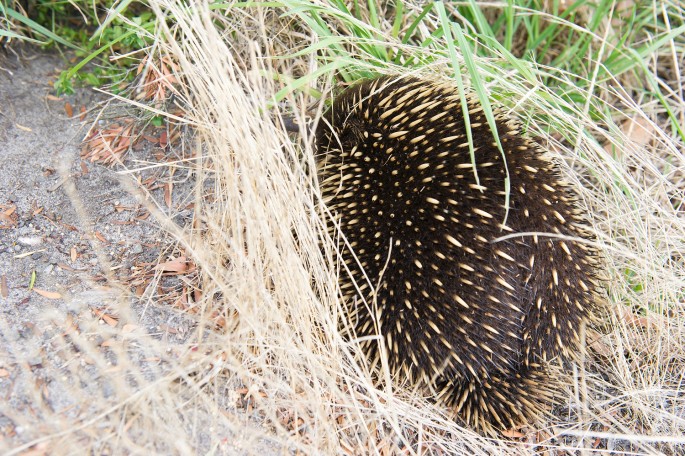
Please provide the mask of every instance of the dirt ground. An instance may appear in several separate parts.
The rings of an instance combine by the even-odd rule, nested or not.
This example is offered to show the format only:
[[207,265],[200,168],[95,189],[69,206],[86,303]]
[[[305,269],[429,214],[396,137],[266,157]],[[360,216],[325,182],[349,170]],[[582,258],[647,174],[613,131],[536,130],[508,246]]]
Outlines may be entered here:
[[[60,55],[17,52],[0,58],[0,454],[73,454],[81,449],[97,454],[117,453],[117,444],[109,435],[93,435],[93,427],[106,428],[117,420],[127,419],[121,405],[139,392],[140,381],[152,383],[164,378],[175,357],[183,356],[173,349],[187,338],[193,321],[162,303],[146,300],[148,282],[141,279],[161,261],[174,258],[168,237],[157,228],[138,198],[120,184],[132,176],[80,158],[81,142],[93,124],[91,113],[80,120],[82,107],[93,114],[107,97],[91,89],[80,89],[72,96],[58,98],[50,84],[68,64]],[[180,448],[203,452],[211,447],[222,454],[251,453],[276,454],[276,447],[268,441],[251,441],[211,425],[211,412],[193,416],[195,428],[181,431],[183,444],[157,445],[152,452],[175,453]],[[192,179],[176,179],[169,214],[181,221],[189,216],[188,197],[192,189]],[[130,368],[137,364],[138,387],[108,379],[107,372]],[[173,432],[178,423],[152,423],[153,430],[142,426],[140,432]],[[146,159],[145,154],[155,153],[155,145],[149,145],[127,156],[134,164]],[[135,176],[150,182],[161,177],[153,170]],[[164,185],[152,186],[151,195],[164,201]],[[126,355],[113,348],[127,342]],[[148,342],[146,338],[167,346],[166,351]],[[253,418],[238,412],[238,419],[248,422]]]

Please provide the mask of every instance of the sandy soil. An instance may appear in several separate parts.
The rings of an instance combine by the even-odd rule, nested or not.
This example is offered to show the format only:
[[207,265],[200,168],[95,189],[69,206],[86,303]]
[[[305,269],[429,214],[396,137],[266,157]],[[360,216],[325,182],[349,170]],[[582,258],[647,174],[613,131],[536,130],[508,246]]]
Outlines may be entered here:
[[[176,351],[190,332],[193,321],[165,304],[146,300],[148,281],[140,280],[139,298],[135,298],[135,276],[141,277],[163,258],[173,258],[174,252],[164,252],[171,243],[150,220],[149,214],[136,198],[121,186],[122,178],[114,169],[80,159],[80,147],[92,120],[80,121],[81,106],[96,113],[97,103],[107,98],[91,89],[81,89],[71,97],[56,97],[50,84],[68,64],[58,55],[32,53],[20,56],[6,55],[0,59],[0,453],[69,454],[83,450],[98,454],[114,453],[135,444],[135,431],[116,436],[93,433],[93,428],[116,428],[118,420],[133,422],[133,404],[126,402],[140,392],[142,381],[159,389],[175,360],[184,355]],[[184,416],[143,426],[138,432],[147,432],[144,442],[152,442],[153,452],[176,453],[180,447],[204,452],[210,449],[228,454],[245,453],[275,454],[275,447],[264,441],[251,442],[211,426],[211,411],[194,411],[192,426],[184,428]],[[191,180],[176,179],[170,212],[177,220],[189,217],[187,194],[193,189]],[[107,374],[128,369],[129,377],[138,375],[136,382],[118,382]],[[156,150],[152,144],[127,156],[133,163]],[[178,442],[155,441],[155,433],[166,436],[178,430]],[[163,179],[153,170],[137,174],[143,179]],[[153,188],[151,194],[164,200],[163,188]],[[114,350],[126,343],[125,351]],[[253,417],[239,416],[247,422]]]

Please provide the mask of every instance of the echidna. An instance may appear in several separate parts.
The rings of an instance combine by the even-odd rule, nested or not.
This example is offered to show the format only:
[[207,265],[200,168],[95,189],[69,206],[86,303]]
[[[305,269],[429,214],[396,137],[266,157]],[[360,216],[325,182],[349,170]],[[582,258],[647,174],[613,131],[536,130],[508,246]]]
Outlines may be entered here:
[[[355,85],[338,96],[317,127],[317,163],[323,198],[335,219],[329,226],[343,234],[342,259],[350,274],[340,273],[347,322],[358,338],[380,335],[392,373],[432,392],[437,399],[448,404],[464,422],[481,430],[508,429],[535,419],[552,404],[555,387],[545,369],[552,358],[570,361],[579,350],[579,330],[596,306],[597,251],[586,241],[591,239],[571,188],[561,180],[556,164],[537,146],[523,137],[516,123],[496,113],[496,124],[504,155],[499,150],[480,104],[470,96],[467,101],[478,182],[475,176],[459,92],[448,83],[410,77],[401,78],[383,77]],[[377,360],[382,352],[374,339],[364,347],[369,358]],[[507,174],[511,180],[507,215],[505,184]]]

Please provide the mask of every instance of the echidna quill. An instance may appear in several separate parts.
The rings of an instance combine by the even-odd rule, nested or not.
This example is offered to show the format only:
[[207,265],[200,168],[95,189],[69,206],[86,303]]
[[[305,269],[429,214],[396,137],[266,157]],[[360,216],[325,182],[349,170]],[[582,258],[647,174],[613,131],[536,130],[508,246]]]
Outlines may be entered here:
[[[468,107],[478,181],[475,176],[459,92],[450,84],[422,79],[382,77],[355,85],[337,97],[317,129],[318,169],[323,197],[335,219],[330,229],[341,231],[348,245],[341,248],[342,258],[352,275],[340,274],[347,321],[358,338],[380,335],[392,373],[432,392],[438,401],[448,404],[464,422],[480,430],[509,429],[532,421],[552,405],[555,386],[545,367],[551,359],[572,360],[579,350],[579,330],[597,305],[597,251],[586,241],[591,238],[570,187],[561,180],[557,167],[538,146],[523,137],[517,125],[497,114],[496,125],[505,156],[500,153],[479,102],[469,98]],[[376,340],[364,347],[370,360],[382,355]],[[509,211],[505,222],[507,168],[510,179]]]

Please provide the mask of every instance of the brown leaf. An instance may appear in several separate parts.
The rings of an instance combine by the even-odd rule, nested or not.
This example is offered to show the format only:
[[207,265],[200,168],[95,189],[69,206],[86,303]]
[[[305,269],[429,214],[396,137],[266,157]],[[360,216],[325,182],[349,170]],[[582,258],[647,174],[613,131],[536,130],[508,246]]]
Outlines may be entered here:
[[166,131],[165,131],[161,133],[159,139],[159,145],[164,148],[165,147],[168,145],[168,136]]
[[164,199],[167,206],[171,208],[172,206],[172,195],[173,187],[171,182],[167,182],[169,183],[164,184]]
[[514,429],[511,429],[507,430],[502,430],[501,433],[504,436],[510,438],[521,438],[525,437],[525,434],[521,432]]
[[101,232],[97,231],[95,231],[94,234],[97,239],[106,244],[108,244],[110,243],[104,236]]
[[0,294],[5,300],[8,296],[8,288],[6,276],[5,277],[4,273],[0,279]]
[[67,115],[69,118],[73,117],[73,109],[72,105],[68,102],[66,102],[64,108],[65,106],[65,111]]
[[112,124],[102,130],[94,130],[85,142],[81,154],[82,158],[88,159],[92,162],[97,161],[101,161],[107,164],[114,163],[121,159],[128,150],[132,142],[132,135],[133,124],[129,123],[126,127],[116,124]]
[[80,121],[84,121],[86,117],[86,107],[82,105],[80,109],[80,115],[79,117]]
[[159,325],[160,329],[170,334],[178,334],[178,330],[177,329],[163,323]]
[[8,216],[3,212],[0,212],[0,228],[10,228],[16,225],[17,221],[12,218]]
[[154,269],[160,270],[164,272],[169,272],[184,273],[188,272],[190,268],[188,259],[184,255],[166,262],[158,264]]
[[33,291],[42,296],[49,299],[61,299],[62,295],[61,294],[57,292],[53,292],[40,289],[33,287]]
[[75,246],[71,246],[73,247],[70,250],[70,258],[72,262],[75,262],[78,258],[78,254],[76,249]]
[[134,324],[127,324],[122,327],[122,332],[123,334],[127,334],[131,333],[139,328],[139,326]]
[[645,146],[654,138],[654,126],[649,120],[642,117],[636,117],[623,122],[621,125],[621,130],[628,138],[639,146]]
[[69,265],[65,263],[60,262],[56,264],[60,269],[71,272],[83,271],[86,269],[80,269],[74,268]]
[[72,315],[68,315],[65,322],[65,331],[62,335],[77,334],[79,330],[78,324],[74,321],[74,320]]
[[107,324],[112,327],[116,327],[118,324],[118,319],[116,316],[106,313],[104,310],[100,309],[92,309],[92,310],[97,317],[101,319]]

